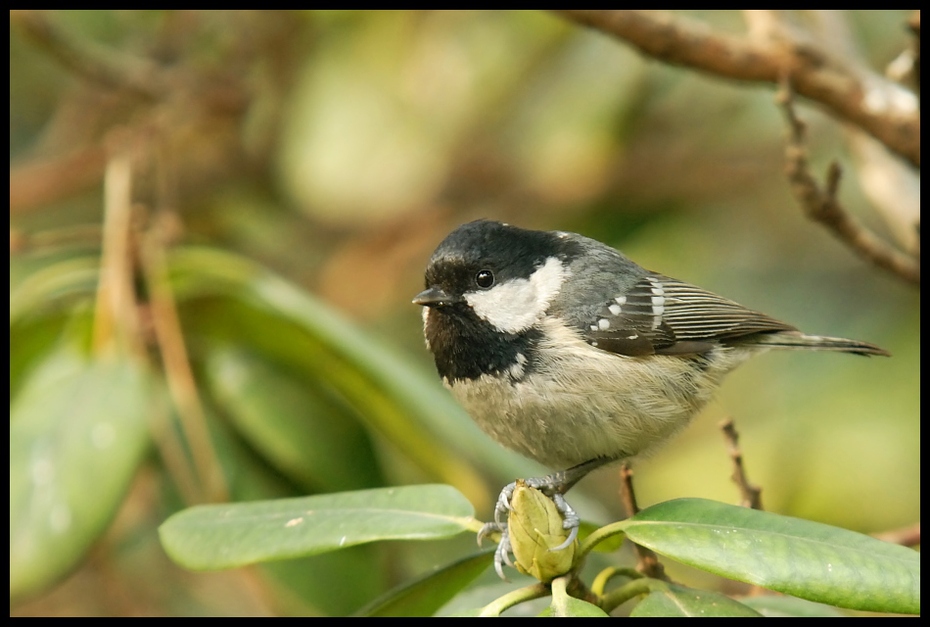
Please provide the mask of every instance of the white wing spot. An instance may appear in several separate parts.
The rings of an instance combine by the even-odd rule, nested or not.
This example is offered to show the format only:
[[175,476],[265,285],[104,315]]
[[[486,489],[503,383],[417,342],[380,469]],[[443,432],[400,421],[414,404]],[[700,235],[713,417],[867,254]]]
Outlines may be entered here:
[[621,308],[620,305],[616,304],[611,304],[608,308],[611,313],[616,316],[619,316],[621,312]]
[[662,315],[664,314],[665,294],[664,289],[659,281],[651,278],[649,280],[652,286],[651,291],[653,295],[651,299],[653,318],[651,328],[656,329],[661,323]]
[[610,323],[608,319],[604,318],[600,318],[602,319],[598,320],[598,325],[597,325],[600,330],[606,330],[610,327]]
[[626,304],[627,300],[626,296],[619,296],[614,299],[618,305],[622,305],[621,306]]
[[653,296],[651,300],[653,309],[653,316],[661,316],[664,312],[665,296]]

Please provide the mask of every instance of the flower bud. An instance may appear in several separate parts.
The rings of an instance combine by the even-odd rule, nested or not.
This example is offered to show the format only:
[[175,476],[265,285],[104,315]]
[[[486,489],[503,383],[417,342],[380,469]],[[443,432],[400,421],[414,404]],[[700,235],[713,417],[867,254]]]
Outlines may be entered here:
[[537,489],[526,486],[522,481],[518,481],[510,501],[511,509],[508,521],[508,529],[516,566],[519,571],[532,576],[545,583],[568,572],[572,567],[577,546],[577,541],[564,548],[557,550],[550,550],[565,543],[570,531],[563,528],[563,519],[554,502]]

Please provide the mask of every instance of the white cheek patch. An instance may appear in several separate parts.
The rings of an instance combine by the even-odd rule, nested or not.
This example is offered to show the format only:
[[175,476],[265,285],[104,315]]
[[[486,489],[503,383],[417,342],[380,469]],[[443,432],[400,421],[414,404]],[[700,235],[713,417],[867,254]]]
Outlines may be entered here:
[[515,279],[496,285],[489,290],[465,293],[465,300],[473,309],[477,315],[501,331],[515,334],[527,329],[543,316],[553,299],[557,296],[568,273],[560,260],[555,257],[549,257],[544,265],[539,268],[527,279]]

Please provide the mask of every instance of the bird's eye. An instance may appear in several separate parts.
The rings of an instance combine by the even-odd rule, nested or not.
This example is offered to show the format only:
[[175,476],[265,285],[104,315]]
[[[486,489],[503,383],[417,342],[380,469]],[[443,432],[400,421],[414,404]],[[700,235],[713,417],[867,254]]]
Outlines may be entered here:
[[490,288],[494,283],[494,276],[492,272],[488,270],[480,270],[475,277],[475,281],[478,286],[484,289]]

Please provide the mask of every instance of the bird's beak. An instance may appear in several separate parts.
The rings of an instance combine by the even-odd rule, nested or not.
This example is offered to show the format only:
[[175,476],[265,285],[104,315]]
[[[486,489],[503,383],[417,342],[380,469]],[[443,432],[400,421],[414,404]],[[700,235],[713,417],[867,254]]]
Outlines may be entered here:
[[458,301],[440,288],[431,287],[418,294],[412,301],[415,304],[423,306],[442,306]]

